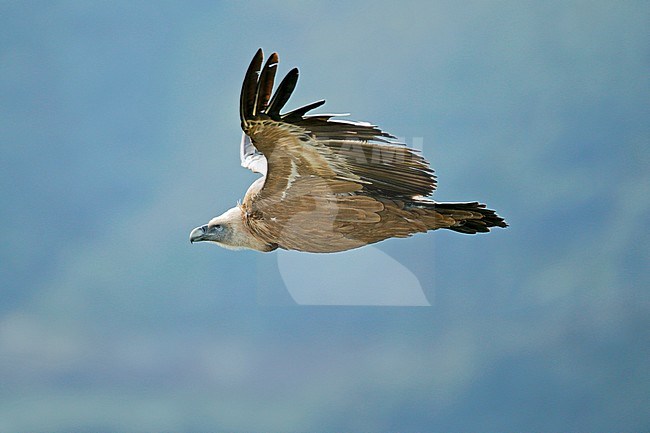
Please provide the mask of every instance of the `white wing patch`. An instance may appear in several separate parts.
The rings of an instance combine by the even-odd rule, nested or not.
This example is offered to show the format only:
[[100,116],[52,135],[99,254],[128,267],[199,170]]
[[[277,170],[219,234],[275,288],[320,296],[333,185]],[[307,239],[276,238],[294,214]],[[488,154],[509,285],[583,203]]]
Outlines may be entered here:
[[249,169],[254,172],[259,173],[265,176],[267,173],[267,160],[265,156],[255,148],[249,136],[243,133],[240,148],[240,154],[241,166]]

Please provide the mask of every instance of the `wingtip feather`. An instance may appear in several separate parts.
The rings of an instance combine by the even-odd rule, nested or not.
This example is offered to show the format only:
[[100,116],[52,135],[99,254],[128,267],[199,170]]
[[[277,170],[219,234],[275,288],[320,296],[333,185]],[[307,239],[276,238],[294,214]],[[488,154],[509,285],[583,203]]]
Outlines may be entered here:
[[288,72],[279,85],[268,104],[267,113],[271,118],[278,119],[280,118],[280,111],[287,103],[297,83],[299,75],[299,71],[297,68],[293,68]]
[[257,85],[255,102],[252,115],[255,116],[265,111],[268,107],[272,92],[279,59],[277,53],[274,52],[270,55],[261,71]]
[[259,48],[253,57],[246,72],[240,96],[240,117],[242,122],[242,126],[246,125],[246,120],[251,117],[255,107],[256,93],[258,82],[258,77],[262,65],[263,57],[263,52],[262,48]]

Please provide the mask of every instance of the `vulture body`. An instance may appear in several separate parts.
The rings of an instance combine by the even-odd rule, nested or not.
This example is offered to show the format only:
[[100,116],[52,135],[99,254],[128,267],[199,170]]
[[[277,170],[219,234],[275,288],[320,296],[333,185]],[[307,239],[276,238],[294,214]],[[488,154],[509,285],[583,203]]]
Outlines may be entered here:
[[191,232],[190,242],[211,241],[227,248],[271,251],[277,248],[319,253],[339,252],[378,242],[393,237],[407,237],[413,234],[442,228],[468,234],[488,232],[491,227],[507,227],[505,221],[492,210],[477,202],[461,203],[437,203],[428,198],[436,188],[435,176],[427,161],[416,151],[405,146],[389,134],[368,123],[341,120],[332,115],[308,115],[309,111],[324,104],[324,99],[285,113],[281,113],[297,83],[298,69],[291,70],[272,93],[279,56],[274,52],[262,67],[263,55],[261,48],[255,55],[246,73],[241,92],[240,115],[243,134],[241,145],[241,165],[263,175],[251,185],[241,203]]

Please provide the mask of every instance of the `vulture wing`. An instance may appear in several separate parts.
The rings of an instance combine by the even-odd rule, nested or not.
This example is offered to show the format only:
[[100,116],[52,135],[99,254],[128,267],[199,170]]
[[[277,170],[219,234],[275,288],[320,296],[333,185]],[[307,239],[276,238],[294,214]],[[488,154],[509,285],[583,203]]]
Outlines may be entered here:
[[[434,191],[436,182],[433,172],[428,163],[418,152],[405,146],[389,134],[366,122],[355,122],[338,119],[333,115],[307,115],[309,111],[324,104],[324,100],[317,101],[284,114],[280,113],[295,88],[299,73],[295,67],[285,77],[272,96],[272,90],[278,62],[278,55],[273,52],[262,69],[263,54],[261,48],[253,58],[245,76],[240,99],[240,114],[243,133],[241,148],[242,166],[266,175],[262,161],[269,158],[268,152],[275,148],[275,143],[262,143],[264,135],[262,129],[280,127],[301,140],[301,148],[311,148],[322,156],[322,162],[346,177],[352,173],[366,191],[394,197],[411,198],[415,196],[428,196]],[[259,137],[251,137],[254,129]]]

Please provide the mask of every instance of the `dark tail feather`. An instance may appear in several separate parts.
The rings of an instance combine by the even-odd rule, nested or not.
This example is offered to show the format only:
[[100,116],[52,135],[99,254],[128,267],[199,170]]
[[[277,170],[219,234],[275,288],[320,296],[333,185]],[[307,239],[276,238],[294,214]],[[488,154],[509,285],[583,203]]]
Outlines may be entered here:
[[471,234],[489,232],[491,227],[500,227],[504,228],[508,226],[504,219],[497,215],[495,211],[487,208],[485,204],[481,204],[477,202],[472,202],[468,203],[434,203],[426,207],[431,207],[444,216],[453,218],[457,223],[446,228],[460,233]]

